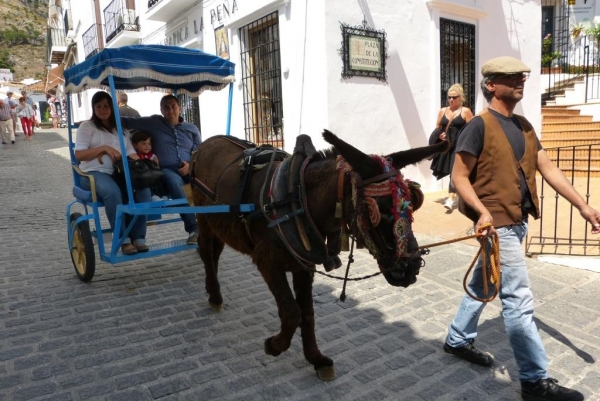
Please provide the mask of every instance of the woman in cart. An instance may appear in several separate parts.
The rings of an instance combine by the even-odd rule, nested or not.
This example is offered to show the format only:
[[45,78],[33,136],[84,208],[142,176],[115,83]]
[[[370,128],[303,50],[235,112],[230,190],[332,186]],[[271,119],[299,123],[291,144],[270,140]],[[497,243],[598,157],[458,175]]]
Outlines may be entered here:
[[[94,177],[96,191],[104,204],[110,226],[114,230],[117,206],[123,204],[123,194],[120,187],[113,178],[113,162],[122,158],[112,100],[108,93],[99,90],[92,98],[92,118],[80,124],[77,132],[74,150],[82,171]],[[150,248],[145,244],[146,228],[146,216],[140,215],[131,230],[129,236],[125,239],[121,249],[124,255],[130,255],[140,252],[146,252]],[[152,201],[149,187],[135,192],[135,201],[139,203]],[[137,154],[131,143],[129,134],[125,132],[126,138],[127,157],[131,159],[138,159]],[[82,187],[87,190],[92,189],[88,177],[82,177],[81,182]],[[125,225],[121,225],[121,229],[123,234]]]

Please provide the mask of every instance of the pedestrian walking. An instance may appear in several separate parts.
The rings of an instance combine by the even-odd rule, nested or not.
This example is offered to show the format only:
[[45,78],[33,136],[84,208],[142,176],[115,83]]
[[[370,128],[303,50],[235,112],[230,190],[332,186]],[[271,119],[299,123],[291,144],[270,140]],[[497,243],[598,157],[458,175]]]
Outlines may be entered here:
[[15,135],[12,122],[11,107],[7,100],[0,100],[0,128],[2,140],[2,144],[6,144],[10,140],[12,144],[15,144]]
[[[452,178],[459,196],[459,210],[474,222],[476,231],[487,237],[498,236],[500,251],[501,281],[499,294],[506,333],[519,369],[518,376],[521,383],[521,396],[523,400],[579,401],[584,399],[581,392],[561,386],[547,374],[547,355],[533,318],[534,302],[529,280],[522,243],[527,234],[528,215],[539,218],[539,206],[536,182],[537,171],[562,196],[567,199],[592,226],[592,234],[600,234],[600,213],[588,205],[557,166],[548,157],[541,145],[532,126],[526,118],[513,113],[515,107],[523,97],[525,83],[531,69],[519,60],[511,57],[499,57],[488,61],[482,65],[481,91],[490,105],[464,127],[458,140]],[[493,356],[475,347],[478,321],[485,304],[466,294],[452,323],[443,348],[446,352],[482,366],[491,366],[494,360]],[[467,290],[476,297],[485,298],[482,280],[482,257],[479,258]],[[489,223],[494,226],[485,228]]]
[[119,108],[119,112],[121,117],[141,117],[138,111],[128,105],[128,95],[122,91],[117,94],[117,99]]

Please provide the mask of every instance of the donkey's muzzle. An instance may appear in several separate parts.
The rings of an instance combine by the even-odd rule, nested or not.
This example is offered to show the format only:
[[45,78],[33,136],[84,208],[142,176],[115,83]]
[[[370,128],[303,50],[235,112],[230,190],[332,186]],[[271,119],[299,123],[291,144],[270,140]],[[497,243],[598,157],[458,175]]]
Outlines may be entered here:
[[402,287],[406,288],[410,285],[415,283],[417,280],[416,276],[418,275],[423,262],[420,252],[416,252],[407,257],[396,260],[394,264],[390,266],[380,265],[380,269],[388,283],[393,286]]

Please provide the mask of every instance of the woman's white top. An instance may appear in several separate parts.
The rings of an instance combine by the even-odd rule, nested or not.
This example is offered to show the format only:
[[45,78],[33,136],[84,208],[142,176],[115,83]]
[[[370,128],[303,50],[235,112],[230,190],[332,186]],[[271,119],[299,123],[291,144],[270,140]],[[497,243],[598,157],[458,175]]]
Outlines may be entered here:
[[24,106],[20,104],[17,106],[16,111],[19,117],[24,117],[31,118],[35,115],[35,111],[34,110],[30,105],[26,103]]
[[[91,149],[106,145],[120,151],[120,144],[117,130],[115,129],[113,133],[97,128],[95,124],[91,121],[83,121],[77,130],[74,151]],[[97,158],[87,161],[81,161],[79,167],[83,172],[98,171],[113,175],[114,170],[112,160],[106,153],[101,158],[102,164]],[[125,131],[125,140],[127,156],[136,154],[130,139],[129,131]]]

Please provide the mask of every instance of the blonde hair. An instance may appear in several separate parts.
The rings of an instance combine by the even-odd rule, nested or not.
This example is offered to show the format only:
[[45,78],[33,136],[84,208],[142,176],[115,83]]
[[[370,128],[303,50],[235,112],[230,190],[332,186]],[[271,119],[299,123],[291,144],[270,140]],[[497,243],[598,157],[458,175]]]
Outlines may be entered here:
[[449,96],[450,92],[454,92],[458,94],[460,98],[461,102],[463,102],[463,104],[466,100],[463,87],[460,83],[455,83],[448,89],[447,93]]

